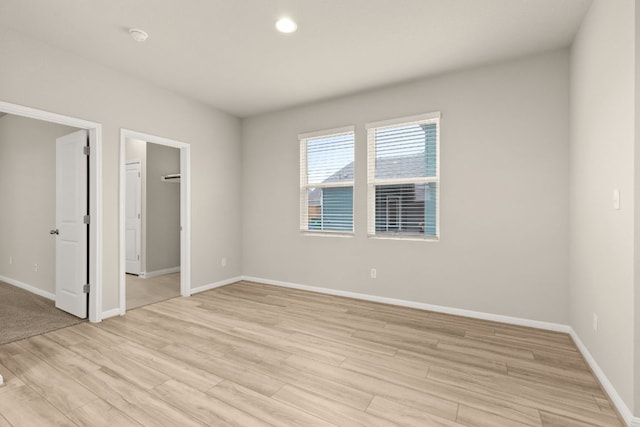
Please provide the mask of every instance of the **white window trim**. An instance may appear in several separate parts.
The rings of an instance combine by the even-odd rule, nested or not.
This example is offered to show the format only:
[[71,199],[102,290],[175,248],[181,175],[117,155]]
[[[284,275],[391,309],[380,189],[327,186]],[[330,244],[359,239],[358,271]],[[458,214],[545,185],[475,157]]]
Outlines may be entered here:
[[[331,129],[302,133],[298,135],[300,150],[300,231],[303,235],[314,236],[318,235],[340,237],[349,237],[355,235],[355,173],[356,169],[355,158],[355,126],[351,125]],[[329,183],[322,183],[308,184],[307,157],[307,140],[315,138],[341,135],[352,133],[354,138],[354,180]],[[309,187],[318,188],[353,187],[353,199],[352,204],[354,212],[352,212],[352,222],[353,228],[351,231],[335,230],[309,230],[308,218],[308,191]]]
[[[441,126],[440,121],[441,115],[440,111],[423,114],[367,123],[365,126],[367,131],[367,237],[377,239],[427,241],[436,242],[441,239],[440,197],[441,191],[440,168],[440,144]],[[436,172],[435,177],[405,178],[397,179],[375,179],[375,160],[376,156],[375,135],[375,130],[402,125],[409,125],[419,123],[437,123],[436,146]],[[419,184],[437,182],[436,201],[436,236],[422,236],[415,234],[376,234],[375,225],[376,218],[375,189],[376,185],[405,184]]]
[[336,135],[351,133],[355,133],[355,128],[354,124],[349,126],[346,126],[324,130],[302,133],[298,135],[298,139],[301,141],[304,139],[309,139],[321,137],[335,136]]
[[417,115],[398,118],[380,121],[372,122],[366,124],[366,129],[392,127],[399,125],[407,125],[409,124],[427,121],[436,121],[441,118],[441,112],[433,112],[431,113],[421,114]]

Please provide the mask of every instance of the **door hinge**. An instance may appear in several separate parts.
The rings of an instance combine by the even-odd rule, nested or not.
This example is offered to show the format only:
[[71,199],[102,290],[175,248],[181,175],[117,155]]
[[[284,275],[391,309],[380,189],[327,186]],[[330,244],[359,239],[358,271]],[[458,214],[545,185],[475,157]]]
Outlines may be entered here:
[[83,285],[83,293],[88,294],[90,291],[90,284],[87,284]]
[[83,154],[87,156],[91,155],[90,154],[90,146],[83,146]]
[[90,224],[90,215],[85,215],[83,218],[83,223],[86,224]]
[[137,259],[139,262],[140,258],[140,255],[137,255]]

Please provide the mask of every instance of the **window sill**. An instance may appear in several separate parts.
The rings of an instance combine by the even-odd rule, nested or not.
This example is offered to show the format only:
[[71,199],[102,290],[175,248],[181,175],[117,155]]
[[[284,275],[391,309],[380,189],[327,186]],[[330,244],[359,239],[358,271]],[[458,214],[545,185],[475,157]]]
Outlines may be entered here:
[[415,235],[410,235],[406,236],[400,235],[368,235],[367,237],[371,239],[382,240],[393,240],[408,241],[412,241],[429,242],[436,243],[440,241],[440,237],[426,237],[428,236],[423,237]]
[[332,237],[347,238],[351,238],[355,236],[355,232],[340,232],[322,231],[318,231],[314,232],[310,231],[301,231],[301,236],[324,237]]

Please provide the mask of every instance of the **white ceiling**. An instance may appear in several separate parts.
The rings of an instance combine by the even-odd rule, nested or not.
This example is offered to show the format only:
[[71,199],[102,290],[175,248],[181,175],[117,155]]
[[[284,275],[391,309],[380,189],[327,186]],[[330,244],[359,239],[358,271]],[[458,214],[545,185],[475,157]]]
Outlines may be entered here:
[[[0,25],[127,73],[138,76],[241,117],[444,72],[570,45],[591,0],[46,0],[0,0]],[[289,15],[298,22],[299,31],[286,36],[274,31],[274,21],[282,15]],[[130,27],[143,28],[150,36],[146,43],[133,42],[128,33]]]

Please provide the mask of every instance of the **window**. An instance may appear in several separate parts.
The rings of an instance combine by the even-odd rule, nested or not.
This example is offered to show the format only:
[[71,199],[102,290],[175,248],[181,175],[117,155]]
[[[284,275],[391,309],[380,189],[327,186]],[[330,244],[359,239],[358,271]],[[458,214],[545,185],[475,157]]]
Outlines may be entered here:
[[439,238],[439,113],[423,115],[381,122],[367,124],[368,150],[368,232],[369,236]]
[[327,131],[300,135],[300,227],[301,231],[318,232],[353,232],[354,147],[354,127],[348,127]]

